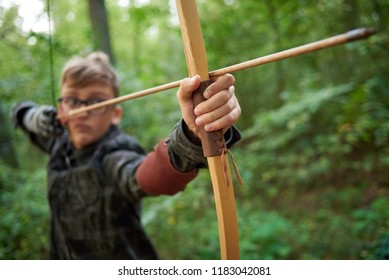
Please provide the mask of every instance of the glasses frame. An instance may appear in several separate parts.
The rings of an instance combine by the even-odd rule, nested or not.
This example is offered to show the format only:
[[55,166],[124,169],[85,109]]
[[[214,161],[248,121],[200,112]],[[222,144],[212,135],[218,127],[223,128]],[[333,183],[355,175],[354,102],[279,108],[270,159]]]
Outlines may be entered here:
[[[107,99],[93,98],[85,100],[80,100],[74,97],[61,97],[57,100],[60,105],[62,110],[65,112],[80,108],[82,105],[87,106],[93,105],[102,102],[109,100]],[[87,111],[86,113],[90,115],[97,116],[101,116],[106,114],[108,110],[113,105],[108,105],[103,107]],[[69,102],[75,103],[73,104],[69,104]]]

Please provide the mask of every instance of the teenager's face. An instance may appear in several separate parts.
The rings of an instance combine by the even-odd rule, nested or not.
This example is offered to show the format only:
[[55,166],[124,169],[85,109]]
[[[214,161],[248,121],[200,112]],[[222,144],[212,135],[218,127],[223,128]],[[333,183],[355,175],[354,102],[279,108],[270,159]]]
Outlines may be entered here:
[[[68,131],[71,142],[76,149],[81,149],[94,143],[101,139],[108,130],[112,124],[116,125],[120,122],[122,110],[120,106],[110,106],[99,112],[86,112],[75,115],[66,120],[66,127]],[[74,98],[80,101],[101,100],[105,100],[113,98],[114,94],[111,87],[105,84],[97,83],[81,88],[73,87],[68,83],[64,83],[61,88],[61,97],[63,100],[59,106],[59,110],[63,112],[74,103]],[[65,105],[65,101],[66,102],[69,106]]]

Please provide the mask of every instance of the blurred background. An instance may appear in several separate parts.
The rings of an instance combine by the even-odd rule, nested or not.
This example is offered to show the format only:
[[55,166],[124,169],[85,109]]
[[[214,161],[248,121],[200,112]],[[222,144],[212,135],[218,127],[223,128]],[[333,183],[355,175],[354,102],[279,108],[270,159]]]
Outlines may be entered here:
[[[233,154],[245,183],[242,187],[235,183],[241,253],[241,259],[389,259],[389,37],[388,32],[389,0],[289,0],[198,0],[197,4],[211,71],[216,69],[342,33],[358,27],[375,27],[379,32],[368,39],[236,73],[236,92],[242,108],[242,115],[237,125],[244,139],[234,147]],[[99,48],[109,53],[121,78],[121,95],[184,78],[187,73],[174,0],[114,0],[12,1],[0,0],[0,259],[47,259],[49,211],[46,196],[46,156],[31,145],[20,131],[15,131],[8,116],[12,105],[23,100],[30,100],[40,104],[54,104],[59,95],[59,75],[64,62],[74,55],[86,54]],[[144,200],[143,221],[162,259],[220,259],[216,211],[208,171],[203,172],[179,195],[148,198]],[[175,89],[124,103],[123,130],[133,135],[149,150],[161,139],[167,136],[181,115],[175,97]]]

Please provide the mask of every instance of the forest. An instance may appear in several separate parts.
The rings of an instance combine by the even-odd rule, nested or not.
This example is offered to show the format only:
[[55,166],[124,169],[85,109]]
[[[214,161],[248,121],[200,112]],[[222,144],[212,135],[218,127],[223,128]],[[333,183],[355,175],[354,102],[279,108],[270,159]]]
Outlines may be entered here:
[[[216,69],[273,53],[362,27],[374,28],[378,32],[370,38],[234,73],[236,94],[243,112],[237,124],[243,138],[232,150],[244,184],[234,183],[238,220],[241,259],[250,260],[310,260],[341,259],[354,260],[389,259],[389,0],[289,0],[196,0],[210,69]],[[24,100],[55,106],[59,93],[59,79],[62,67],[70,57],[105,48],[101,42],[107,43],[121,80],[121,95],[182,79],[188,76],[175,2],[166,0],[121,0],[89,1],[73,0],[55,1],[37,0],[43,8],[36,19],[46,23],[46,30],[23,26],[24,17],[18,4],[0,6],[0,259],[47,259],[50,216],[46,190],[46,164],[48,157],[33,146],[22,132],[13,127],[9,113],[13,105]],[[180,193],[173,196],[152,197],[144,199],[142,217],[145,227],[162,259],[220,259],[220,249],[215,204],[208,171],[204,170]],[[124,113],[121,128],[138,139],[148,151],[161,139],[167,136],[181,116],[174,89],[122,103]],[[95,2],[104,2],[110,37],[100,40],[89,7]]]

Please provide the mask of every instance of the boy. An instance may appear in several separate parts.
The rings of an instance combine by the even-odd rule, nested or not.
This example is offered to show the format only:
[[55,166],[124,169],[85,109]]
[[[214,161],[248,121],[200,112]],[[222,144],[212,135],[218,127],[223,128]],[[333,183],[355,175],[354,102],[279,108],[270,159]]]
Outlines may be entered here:
[[[132,137],[121,133],[118,127],[122,114],[121,106],[108,106],[61,120],[62,126],[56,119],[56,109],[50,106],[38,106],[30,102],[21,102],[13,108],[12,115],[15,126],[23,129],[35,145],[50,155],[48,166],[48,196],[51,212],[50,259],[158,259],[157,254],[143,228],[140,219],[140,201],[145,196],[164,194],[172,195],[184,189],[185,185],[195,177],[199,168],[206,166],[206,160],[202,154],[197,132],[198,126],[202,126],[208,131],[224,129],[227,145],[230,146],[240,139],[239,132],[232,126],[240,115],[240,108],[233,87],[234,79],[230,74],[217,78],[204,94],[208,100],[193,108],[191,94],[200,84],[200,77],[183,79],[177,95],[182,114],[182,118],[168,138],[157,144],[154,150],[147,155],[143,149]],[[61,82],[61,96],[58,107],[59,112],[65,112],[83,105],[89,105],[119,96],[119,84],[117,75],[105,54],[99,52],[90,54],[87,58],[77,57],[72,59],[64,66]]]

